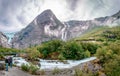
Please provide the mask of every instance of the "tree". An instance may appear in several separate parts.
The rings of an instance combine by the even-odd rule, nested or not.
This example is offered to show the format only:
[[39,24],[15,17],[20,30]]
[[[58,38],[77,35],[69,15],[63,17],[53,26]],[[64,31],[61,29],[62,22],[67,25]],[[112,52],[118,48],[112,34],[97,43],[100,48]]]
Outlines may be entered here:
[[95,54],[97,49],[98,49],[99,46],[97,44],[91,43],[81,43],[82,46],[84,50],[88,50],[91,54]]
[[96,55],[100,60],[100,62],[104,64],[105,62],[113,57],[113,51],[107,48],[107,47],[104,47],[100,48],[97,50]]
[[31,49],[27,49],[28,59],[32,60],[36,60],[39,56],[40,55],[39,51],[35,48],[29,48]]
[[61,48],[64,42],[59,40],[51,40],[53,41],[49,41],[45,43],[44,43],[40,46],[37,47],[37,50],[43,55],[42,58],[48,58],[53,57],[55,56],[51,56],[49,55],[54,55],[54,51],[55,53],[59,53],[59,51]]
[[82,59],[84,57],[84,53],[82,52],[84,52],[81,45],[80,45],[73,41],[69,42],[65,42],[67,43],[63,46],[62,53],[63,57],[67,59]]
[[[120,75],[120,66],[119,65],[120,64],[119,61],[120,61],[120,56],[119,57],[117,57],[117,59],[111,59],[104,64],[104,69],[107,75],[107,76],[119,76]],[[119,58],[119,59],[118,59]],[[118,59],[118,60],[117,60]],[[119,60],[119,61],[118,60]]]

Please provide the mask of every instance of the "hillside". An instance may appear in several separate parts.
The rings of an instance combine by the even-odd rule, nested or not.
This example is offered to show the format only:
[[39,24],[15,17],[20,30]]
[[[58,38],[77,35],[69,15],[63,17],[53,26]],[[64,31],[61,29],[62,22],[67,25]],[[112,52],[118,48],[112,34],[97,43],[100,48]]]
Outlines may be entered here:
[[[101,69],[96,73],[93,75],[91,76],[103,76],[107,75],[105,76],[119,76],[120,74],[120,65],[119,67],[120,61],[119,63],[120,59],[120,46],[119,48],[120,44],[120,26],[115,26],[117,27],[103,27],[95,28],[94,30],[90,31],[82,36],[83,37],[77,38],[74,40],[79,43],[79,42],[88,43],[98,44],[100,46],[97,49],[95,54],[93,55],[96,56],[98,58],[97,65],[101,65],[102,67],[102,69]],[[91,73],[88,73],[83,70],[82,75],[87,74],[89,74],[88,76],[90,76],[90,74]],[[81,71],[78,71],[78,75],[79,73]],[[105,75],[101,75],[104,74],[105,74]],[[86,46],[85,44],[84,46]]]
[[80,37],[74,39],[77,41],[86,41],[93,42],[91,41],[98,42],[100,43],[101,41],[102,43],[105,42],[109,41],[108,42],[120,40],[120,26],[113,27],[101,26],[100,27],[96,27],[92,30],[87,32]]

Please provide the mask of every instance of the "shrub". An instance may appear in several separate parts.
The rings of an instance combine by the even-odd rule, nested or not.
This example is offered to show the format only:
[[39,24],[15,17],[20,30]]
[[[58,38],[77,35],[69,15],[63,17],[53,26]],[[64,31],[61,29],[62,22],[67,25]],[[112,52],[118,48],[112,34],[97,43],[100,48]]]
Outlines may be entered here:
[[29,65],[27,64],[22,64],[21,68],[23,71],[27,71],[28,73],[29,69]]
[[90,57],[90,52],[88,50],[84,52],[84,57],[86,58]]
[[26,64],[22,64],[21,68],[23,71],[30,72],[32,74],[36,75],[36,73],[39,69],[36,65],[30,64],[31,65]]
[[98,76],[97,73],[92,73],[90,70],[87,72],[84,71],[79,69],[75,69],[75,73],[74,76]]
[[101,63],[104,63],[113,57],[113,51],[108,49],[107,47],[101,47],[103,48],[98,48],[98,49],[95,55],[99,58]]
[[4,59],[4,56],[0,54],[0,60]]
[[82,76],[82,72],[83,74],[82,70],[76,69],[75,68],[75,72],[74,76]]
[[32,74],[36,74],[36,73],[39,69],[36,65],[30,64],[29,68],[29,72]]
[[32,61],[37,59],[38,58],[40,54],[38,50],[35,48],[31,48],[26,50],[28,53],[27,52],[28,56],[28,59],[32,60]]
[[55,69],[54,67],[54,70],[52,72],[53,75],[60,73],[60,69],[56,67]]

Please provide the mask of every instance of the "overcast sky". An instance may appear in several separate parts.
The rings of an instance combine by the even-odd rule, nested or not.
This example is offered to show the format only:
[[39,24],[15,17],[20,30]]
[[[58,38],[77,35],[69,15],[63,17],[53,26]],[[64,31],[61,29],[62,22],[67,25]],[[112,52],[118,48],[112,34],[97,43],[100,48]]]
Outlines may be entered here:
[[47,9],[51,9],[53,12],[57,17],[59,19],[62,21],[75,20],[87,20],[99,17],[102,17],[111,15],[119,11],[120,9],[120,0],[0,0],[0,31],[5,32],[15,32],[19,31],[23,28],[27,26],[33,19],[43,11]]

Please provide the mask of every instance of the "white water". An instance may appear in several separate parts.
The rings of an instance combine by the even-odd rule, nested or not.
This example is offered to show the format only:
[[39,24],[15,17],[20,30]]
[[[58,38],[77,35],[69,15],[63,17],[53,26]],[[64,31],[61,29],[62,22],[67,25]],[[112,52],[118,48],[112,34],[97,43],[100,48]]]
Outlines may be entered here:
[[[64,62],[60,62],[57,60],[46,60],[40,59],[40,63],[41,65],[40,69],[52,69],[56,68],[56,67],[60,69],[71,68],[80,64],[91,61],[96,59],[96,57],[92,57],[88,58],[80,60],[66,60],[67,62],[67,64],[62,63]],[[15,66],[21,66],[23,64],[30,64],[26,61],[24,61],[26,60],[20,57],[15,57],[17,58],[13,58],[13,63],[17,65]]]
[[67,31],[66,31],[68,26],[66,26],[68,25],[64,23],[64,27],[61,32],[62,32],[62,38],[61,39],[65,41],[67,38]]
[[82,63],[83,63],[94,60],[97,58],[95,57],[92,57],[88,58],[80,60],[67,60],[67,64],[65,64],[56,60],[46,60],[40,59],[40,61],[41,67],[39,68],[44,69],[53,69],[57,67],[57,68],[61,69],[68,68],[73,68],[71,67],[76,66]]
[[20,57],[13,57],[13,64],[15,64],[15,65],[20,67],[22,64],[29,64],[26,60]]

